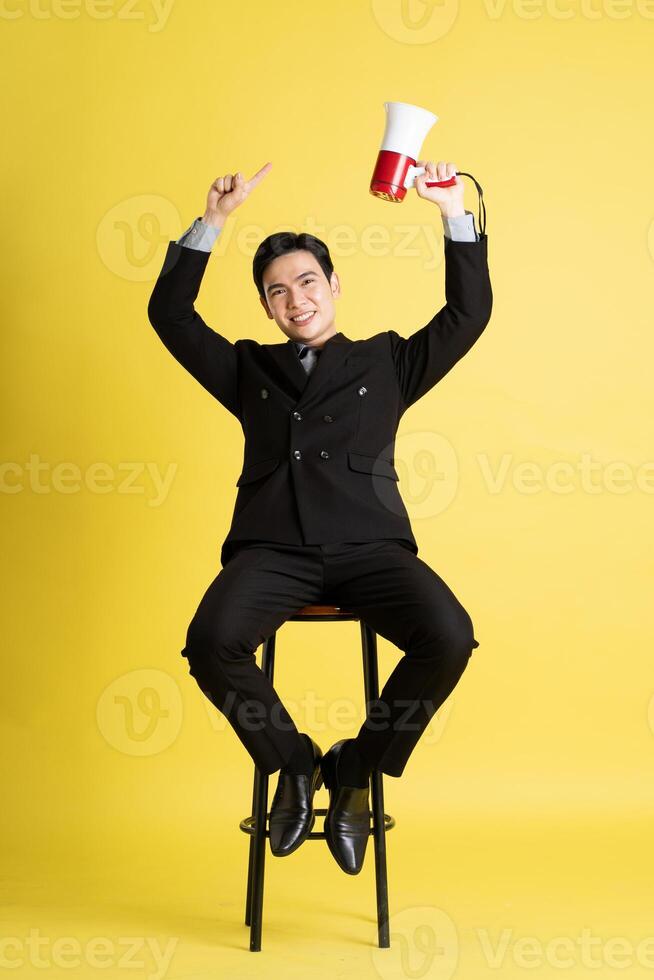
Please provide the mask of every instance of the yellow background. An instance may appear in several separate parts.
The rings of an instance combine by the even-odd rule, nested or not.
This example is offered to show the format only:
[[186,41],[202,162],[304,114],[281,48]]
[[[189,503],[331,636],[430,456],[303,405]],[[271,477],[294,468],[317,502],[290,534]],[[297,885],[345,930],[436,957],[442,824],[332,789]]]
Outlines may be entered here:
[[[408,2],[374,2],[216,4],[177,0],[162,12],[144,3],[7,0],[1,15],[5,76],[3,359],[4,670],[2,688],[3,934],[15,975],[44,976],[26,945],[30,930],[39,930],[50,975],[124,977],[122,937],[142,937],[129,976],[156,976],[146,940],[175,946],[165,977],[576,977],[652,976],[652,852],[654,717],[651,654],[652,509],[651,418],[654,146],[651,123],[654,7],[620,0]],[[243,919],[248,841],[237,825],[250,811],[252,764],[232,729],[202,695],[180,654],[189,620],[219,567],[219,547],[228,530],[242,457],[241,427],[167,354],[147,320],[146,306],[166,248],[201,212],[213,177],[240,169],[249,176],[270,159],[274,168],[225,228],[209,263],[197,308],[227,338],[284,339],[260,308],[250,271],[257,242],[276,229],[312,230],[329,243],[342,286],[336,326],[354,339],[392,328],[405,336],[422,326],[444,302],[441,222],[438,209],[410,192],[401,207],[374,199],[367,188],[384,127],[384,100],[412,101],[441,116],[423,146],[423,158],[452,161],[475,176],[485,190],[489,259],[495,300],[491,323],[468,356],[403,418],[397,443],[402,489],[423,558],[443,577],[471,613],[479,645],[459,685],[417,747],[401,779],[386,778],[386,810],[398,820],[388,839],[392,947],[377,950],[372,847],[359,877],[344,876],[322,842],[310,842],[282,862],[267,851],[263,951],[252,956]],[[301,728],[306,720],[303,698],[320,697],[323,713],[311,732],[324,749],[359,726],[323,720],[339,700],[363,707],[357,624],[286,624],[279,633],[276,684]],[[453,447],[447,504],[420,476],[412,454],[422,439]],[[109,943],[108,969],[87,962],[93,936]],[[79,966],[53,952],[62,937],[82,948]],[[382,683],[401,653],[380,639]],[[593,970],[580,951],[584,930],[596,938]],[[151,473],[172,474],[168,490],[157,500]],[[387,230],[387,244],[373,248],[368,237],[378,224]],[[590,487],[578,470],[586,453],[595,466]],[[466,207],[477,215],[477,193],[466,177]],[[505,941],[498,967],[487,950]]]

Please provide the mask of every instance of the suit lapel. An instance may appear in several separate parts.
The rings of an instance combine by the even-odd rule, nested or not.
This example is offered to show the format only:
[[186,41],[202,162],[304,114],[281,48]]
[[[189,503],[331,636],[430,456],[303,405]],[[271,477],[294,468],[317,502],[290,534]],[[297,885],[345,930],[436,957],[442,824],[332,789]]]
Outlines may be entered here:
[[330,338],[323,347],[311,374],[307,374],[298,356],[294,343],[290,338],[284,344],[262,345],[281,373],[292,388],[297,399],[298,406],[304,405],[324,384],[341,364],[354,343],[339,331]]

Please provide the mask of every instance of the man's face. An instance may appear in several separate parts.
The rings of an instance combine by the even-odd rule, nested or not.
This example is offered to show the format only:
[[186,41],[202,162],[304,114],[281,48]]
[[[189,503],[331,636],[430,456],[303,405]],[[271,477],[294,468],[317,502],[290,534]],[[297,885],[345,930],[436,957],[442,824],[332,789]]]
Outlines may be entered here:
[[[329,282],[314,255],[307,250],[299,250],[277,257],[267,266],[263,275],[263,286],[265,297],[259,297],[269,318],[274,320],[288,338],[314,346],[321,347],[328,338],[336,333],[334,300],[340,295],[340,283],[334,271]],[[306,313],[313,313],[305,321],[293,319]]]

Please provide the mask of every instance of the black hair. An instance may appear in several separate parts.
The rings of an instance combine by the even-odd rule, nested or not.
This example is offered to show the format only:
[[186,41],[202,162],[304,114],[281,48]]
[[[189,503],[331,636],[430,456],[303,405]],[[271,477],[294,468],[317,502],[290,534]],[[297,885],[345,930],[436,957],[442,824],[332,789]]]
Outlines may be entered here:
[[328,248],[323,241],[308,233],[280,232],[271,235],[262,241],[258,247],[253,259],[253,276],[256,287],[261,297],[265,298],[263,286],[263,275],[266,268],[273,260],[282,255],[299,250],[305,250],[311,252],[317,260],[329,283],[333,270],[333,265]]

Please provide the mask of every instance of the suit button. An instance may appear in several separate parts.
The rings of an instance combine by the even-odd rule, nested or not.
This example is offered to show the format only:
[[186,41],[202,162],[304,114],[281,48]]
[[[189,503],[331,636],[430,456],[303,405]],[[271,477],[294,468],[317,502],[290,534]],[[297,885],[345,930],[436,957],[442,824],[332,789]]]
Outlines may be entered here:
[[301,451],[299,450],[295,450],[293,453],[293,455],[297,460],[301,460]]
[[327,451],[323,450],[320,452],[320,456],[325,459],[327,459],[329,458],[329,454]]
[[299,412],[295,411],[293,413],[293,418],[299,421],[300,420],[302,419],[302,415]]
[[262,388],[260,392],[261,398],[265,399],[268,398],[269,393],[268,389],[264,388]]
[[367,390],[365,386],[361,386],[358,390],[358,395],[363,396],[366,394]]
[[326,422],[333,422],[334,418],[330,415],[324,415],[322,419]]

